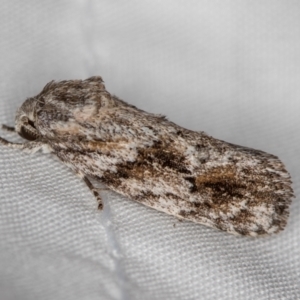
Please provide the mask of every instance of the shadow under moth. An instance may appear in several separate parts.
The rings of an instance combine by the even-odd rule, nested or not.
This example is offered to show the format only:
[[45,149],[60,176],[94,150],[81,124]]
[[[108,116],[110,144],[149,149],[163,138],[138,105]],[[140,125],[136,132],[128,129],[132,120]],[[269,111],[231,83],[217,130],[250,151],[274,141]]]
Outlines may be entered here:
[[24,150],[31,153],[41,150],[55,154],[58,158],[84,180],[97,199],[99,208],[103,207],[100,195],[91,181],[99,180],[112,190],[145,205],[173,216],[223,230],[233,234],[255,236],[277,233],[285,227],[288,216],[288,210],[293,194],[290,177],[283,164],[276,156],[261,151],[232,144],[216,139],[204,133],[185,129],[169,121],[163,116],[145,112],[113,96],[106,90],[101,77],[92,77],[85,80],[50,81],[37,96],[27,99],[17,111],[14,128],[3,126],[3,128],[17,133],[28,141],[22,144],[9,142],[0,137],[0,143],[12,148]]

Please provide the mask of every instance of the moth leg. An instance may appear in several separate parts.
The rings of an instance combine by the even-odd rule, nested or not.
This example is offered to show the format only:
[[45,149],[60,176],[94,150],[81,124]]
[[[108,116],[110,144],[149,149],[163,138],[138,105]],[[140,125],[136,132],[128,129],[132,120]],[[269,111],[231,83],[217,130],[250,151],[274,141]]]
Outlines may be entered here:
[[23,143],[16,143],[10,142],[0,137],[0,144],[1,144],[10,148],[15,149],[22,150],[29,153],[34,153],[46,146],[46,144],[42,142],[38,141],[34,141]]
[[101,210],[103,209],[103,203],[101,197],[98,192],[96,188],[93,185],[89,179],[85,176],[84,175],[83,179],[86,184],[96,198],[98,203],[98,209]]
[[2,124],[2,129],[9,132],[15,132],[16,134],[16,131],[14,127],[12,127]]

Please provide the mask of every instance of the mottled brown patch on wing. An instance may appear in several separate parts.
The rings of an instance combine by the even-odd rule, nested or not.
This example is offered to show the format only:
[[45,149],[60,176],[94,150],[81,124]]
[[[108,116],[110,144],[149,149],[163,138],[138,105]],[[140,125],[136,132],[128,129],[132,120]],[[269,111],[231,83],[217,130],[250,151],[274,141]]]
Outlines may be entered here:
[[196,180],[196,185],[199,186],[202,184],[211,183],[218,183],[222,182],[235,181],[236,179],[237,169],[233,166],[222,166],[218,167],[215,167],[210,169],[203,174],[197,177]]
[[[147,181],[148,178],[152,180],[156,178],[163,178],[166,182],[172,179],[170,178],[172,177],[174,181],[177,173],[181,173],[188,174],[191,172],[186,168],[185,160],[184,156],[179,153],[175,153],[174,149],[171,150],[167,147],[165,147],[159,143],[155,143],[152,147],[144,148],[137,149],[137,154],[136,158],[134,162],[129,161],[116,164],[117,172],[109,171],[105,172],[104,177],[109,173],[117,174],[118,178],[134,178],[143,181]],[[90,147],[92,148],[94,143],[90,143]],[[170,169],[170,171],[166,172],[166,168]],[[116,144],[116,146],[120,146],[120,144]],[[97,143],[94,146],[97,147]]]
[[142,148],[138,150],[138,159],[142,162],[146,160],[147,161],[152,164],[155,163],[159,165],[159,167],[163,169],[168,168],[178,173],[191,174],[191,173],[187,168],[187,163],[185,160],[185,156],[174,148],[169,145],[165,145],[160,141],[156,141],[154,145],[148,148]]
[[[211,202],[215,205],[219,206],[226,203],[232,201],[233,197],[234,198],[242,199],[244,196],[244,192],[247,187],[244,181],[240,179],[237,175],[237,171],[234,166],[222,166],[210,169],[193,180],[193,189],[199,192],[208,194],[211,198]],[[191,178],[187,179],[192,182]]]

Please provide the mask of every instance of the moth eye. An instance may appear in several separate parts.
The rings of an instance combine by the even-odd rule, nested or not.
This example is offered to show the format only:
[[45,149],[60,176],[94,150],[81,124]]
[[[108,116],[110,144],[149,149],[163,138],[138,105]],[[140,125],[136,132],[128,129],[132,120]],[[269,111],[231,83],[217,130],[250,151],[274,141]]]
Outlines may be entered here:
[[28,123],[21,127],[19,132],[18,132],[21,137],[30,141],[36,140],[38,137],[38,133],[37,135],[36,130],[34,124],[31,120],[28,120]]
[[37,139],[37,135],[32,132],[31,132],[25,127],[21,127],[21,129],[19,133],[19,135],[25,139],[29,140],[30,141],[36,140]]

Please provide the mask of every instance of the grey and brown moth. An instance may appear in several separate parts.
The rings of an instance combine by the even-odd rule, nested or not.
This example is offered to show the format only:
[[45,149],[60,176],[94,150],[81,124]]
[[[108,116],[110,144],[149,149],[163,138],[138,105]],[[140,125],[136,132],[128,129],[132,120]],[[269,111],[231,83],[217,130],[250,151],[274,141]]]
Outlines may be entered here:
[[28,141],[22,144],[11,143],[1,138],[1,143],[12,148],[21,149],[32,153],[40,149],[51,152],[83,179],[96,197],[102,209],[101,197],[91,181],[99,180],[112,190],[152,208],[180,218],[223,230],[235,234],[255,236],[277,233],[285,227],[287,220],[289,207],[293,194],[290,177],[283,164],[276,156],[261,151],[235,145],[213,138],[202,132],[197,132],[183,128],[169,121],[163,116],[145,112],[113,96],[106,90],[101,77],[92,77],[85,80],[74,80],[48,83],[39,94],[26,100],[16,113],[15,128],[4,127],[9,130],[14,130]]

